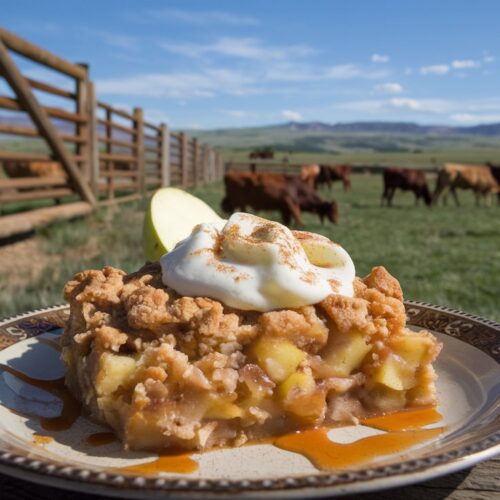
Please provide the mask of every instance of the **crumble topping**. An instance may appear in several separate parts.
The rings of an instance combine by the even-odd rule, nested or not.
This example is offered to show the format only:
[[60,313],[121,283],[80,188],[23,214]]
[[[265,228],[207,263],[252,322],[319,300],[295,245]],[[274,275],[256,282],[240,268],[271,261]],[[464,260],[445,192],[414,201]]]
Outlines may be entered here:
[[132,275],[111,267],[78,273],[65,287],[65,298],[71,303],[70,316],[64,332],[62,357],[67,367],[66,383],[94,418],[110,425],[121,437],[127,448],[156,450],[174,447],[201,449],[225,445],[240,445],[248,440],[310,425],[336,422],[354,422],[368,415],[409,407],[436,403],[435,374],[431,365],[441,347],[429,332],[411,332],[405,326],[406,320],[400,285],[383,267],[377,267],[364,279],[355,278],[353,298],[332,294],[317,304],[265,312],[238,310],[211,298],[182,296],[162,283],[160,264],[151,262]]

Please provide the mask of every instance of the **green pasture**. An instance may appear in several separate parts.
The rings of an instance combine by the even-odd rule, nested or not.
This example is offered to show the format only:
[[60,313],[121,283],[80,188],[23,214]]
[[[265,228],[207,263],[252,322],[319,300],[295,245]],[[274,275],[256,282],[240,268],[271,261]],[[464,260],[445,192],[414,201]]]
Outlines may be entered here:
[[280,127],[257,127],[253,128],[230,129],[207,131],[191,131],[191,135],[196,135],[200,140],[223,150],[225,161],[248,161],[248,153],[258,147],[272,147],[275,152],[275,158],[279,161],[287,154],[290,163],[316,162],[321,163],[343,163],[377,165],[429,167],[435,167],[447,162],[469,163],[500,162],[500,142],[497,137],[472,135],[429,134],[394,132],[364,132],[360,131],[344,132],[301,130],[292,130]]
[[[462,148],[440,149],[430,149],[413,153],[409,153],[404,151],[384,152],[354,150],[337,153],[325,152],[299,152],[275,150],[275,158],[279,163],[286,156],[290,164],[305,164],[313,162],[320,164],[341,164],[395,166],[401,167],[438,168],[445,163],[450,162],[469,164],[483,164],[487,162],[500,163],[500,141],[497,141],[497,146],[491,144],[486,147],[475,147],[468,144]],[[224,160],[230,162],[249,162],[248,155],[252,149],[231,150],[224,150]]]
[[[359,276],[368,273],[372,266],[383,265],[400,279],[406,297],[458,308],[500,321],[500,206],[475,207],[471,193],[459,192],[462,207],[452,205],[435,207],[415,206],[413,194],[397,192],[393,208],[380,208],[381,180],[380,175],[354,175],[352,191],[344,193],[337,184],[331,192],[321,191],[324,196],[338,201],[340,208],[340,224],[336,226],[329,224],[321,225],[318,218],[311,214],[305,214],[303,229],[324,234],[343,245],[353,257]],[[61,222],[39,231],[33,238],[0,249],[0,317],[35,308],[62,303],[62,286],[75,273],[83,269],[114,265],[131,272],[144,262],[141,245],[141,236],[145,207],[145,203],[130,203],[117,207],[102,209],[88,217],[69,222]],[[191,190],[217,210],[224,191],[221,182]],[[263,213],[266,217],[275,218],[275,213]]]

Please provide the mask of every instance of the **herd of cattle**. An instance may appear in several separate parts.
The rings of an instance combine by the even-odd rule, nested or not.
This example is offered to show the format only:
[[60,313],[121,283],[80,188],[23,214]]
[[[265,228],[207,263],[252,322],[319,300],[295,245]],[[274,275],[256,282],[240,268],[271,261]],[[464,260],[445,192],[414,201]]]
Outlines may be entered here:
[[[237,210],[246,211],[247,207],[255,211],[264,210],[275,210],[280,212],[284,223],[288,225],[293,222],[298,225],[302,224],[302,212],[311,212],[317,214],[323,224],[325,218],[334,223],[338,223],[339,213],[337,202],[322,198],[318,191],[319,186],[326,185],[330,188],[334,182],[342,182],[344,190],[348,191],[351,187],[352,166],[348,165],[320,165],[312,164],[302,166],[298,174],[290,174],[263,172],[256,172],[254,168],[247,172],[228,170],[224,176],[225,196],[221,205],[225,212],[231,213]],[[481,197],[488,203],[492,195],[496,193],[500,204],[500,165],[487,164],[482,166],[476,165],[463,165],[447,163],[438,171],[435,189],[431,193],[424,170],[405,168],[385,168],[382,175],[383,179],[382,205],[391,206],[396,189],[414,192],[417,205],[421,197],[426,205],[430,206],[437,203],[441,197],[446,204],[447,195],[451,193],[458,206],[457,188],[472,190],[476,198],[476,204],[480,203]],[[3,172],[9,177],[57,177],[66,175],[60,164],[56,162],[15,162],[3,161]],[[126,170],[127,165],[115,165],[116,170]]]
[[[298,225],[302,224],[301,212],[315,212],[323,223],[325,218],[337,224],[340,216],[336,201],[327,201],[318,192],[318,187],[325,183],[330,189],[333,182],[341,181],[345,190],[350,190],[352,169],[351,165],[306,165],[301,167],[300,173],[295,175],[282,173],[229,171],[224,176],[225,195],[220,207],[226,212],[231,213],[237,210],[246,211],[247,207],[255,211],[266,210],[275,210],[280,212],[284,223],[288,225],[292,222]],[[407,168],[384,168],[383,173],[383,190],[381,204],[391,206],[396,189],[414,192],[417,205],[421,197],[427,206],[436,205],[441,197],[446,204],[447,196],[451,191],[457,206],[459,202],[456,190],[461,189],[473,190],[478,205],[481,198],[487,199],[497,192],[500,204],[500,167],[489,163],[484,166],[450,164],[444,165],[437,175],[436,187],[431,194],[424,170]]]

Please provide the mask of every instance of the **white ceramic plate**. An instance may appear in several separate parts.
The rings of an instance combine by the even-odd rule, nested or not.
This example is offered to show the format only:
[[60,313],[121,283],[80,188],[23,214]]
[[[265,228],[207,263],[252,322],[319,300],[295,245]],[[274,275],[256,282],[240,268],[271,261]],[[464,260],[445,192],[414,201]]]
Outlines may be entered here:
[[[439,410],[444,419],[433,426],[446,426],[446,430],[436,439],[422,443],[402,453],[379,457],[372,462],[351,470],[328,473],[319,471],[303,456],[282,450],[270,445],[257,445],[234,449],[225,449],[194,456],[200,468],[192,474],[162,474],[158,476],[131,475],[119,468],[154,460],[156,456],[152,454],[123,451],[118,441],[97,447],[88,445],[85,440],[89,435],[107,430],[81,416],[69,430],[47,432],[40,428],[39,418],[27,418],[9,409],[25,410],[37,406],[36,413],[49,417],[58,415],[61,409],[60,400],[47,392],[29,385],[6,371],[0,371],[0,472],[28,480],[66,489],[131,497],[155,497],[168,492],[178,497],[209,497],[226,496],[230,493],[248,497],[263,496],[287,497],[328,496],[382,489],[425,480],[471,466],[500,452],[500,325],[474,316],[440,307],[407,301],[406,306],[410,324],[432,330],[445,345],[436,365],[438,373]],[[65,305],[26,314],[0,323],[0,363],[37,378],[52,379],[63,377],[63,368],[57,350],[50,346],[50,340],[57,340],[68,311]],[[381,432],[361,425],[330,430],[329,437],[335,441],[345,443]],[[53,439],[45,443],[34,434],[50,435]]]

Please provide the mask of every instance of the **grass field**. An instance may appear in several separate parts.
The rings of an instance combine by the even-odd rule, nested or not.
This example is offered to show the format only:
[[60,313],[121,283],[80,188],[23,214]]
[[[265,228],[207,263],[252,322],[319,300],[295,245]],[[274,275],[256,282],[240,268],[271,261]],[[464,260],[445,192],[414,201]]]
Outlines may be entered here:
[[[275,158],[279,163],[286,154],[290,164],[306,164],[312,161],[319,164],[343,164],[393,166],[427,168],[434,168],[439,167],[446,162],[452,162],[470,164],[483,164],[487,162],[500,163],[500,140],[497,147],[492,146],[483,148],[465,147],[461,149],[446,149],[428,150],[417,153],[397,152],[350,151],[334,154],[327,152],[317,152],[316,153],[275,151]],[[224,157],[226,161],[243,162],[248,163],[248,155],[251,150],[224,150]]]
[[[459,193],[463,206],[414,207],[413,195],[397,192],[393,209],[380,208],[381,180],[379,176],[355,175],[352,192],[344,193],[337,184],[331,193],[324,191],[324,196],[336,198],[340,206],[340,223],[337,227],[330,224],[321,225],[317,217],[305,214],[303,229],[321,233],[342,244],[350,253],[356,265],[358,274],[363,276],[375,265],[384,265],[400,279],[406,297],[458,308],[500,321],[500,206],[475,208],[470,192]],[[133,203],[100,211],[86,218],[67,223],[63,222],[42,230],[33,238],[0,248],[0,317],[35,308],[62,302],[62,286],[74,273],[87,268],[99,268],[108,264],[132,271],[143,263],[141,235],[145,204]],[[218,210],[223,191],[222,184],[213,184],[192,191]],[[266,216],[274,218],[276,214],[267,212]]]
[[223,149],[225,161],[247,161],[249,152],[254,148],[267,146],[273,148],[276,153],[275,157],[278,161],[287,153],[290,163],[303,163],[311,161],[321,163],[347,163],[356,164],[431,167],[440,165],[445,162],[473,163],[500,162],[500,142],[497,137],[470,135],[431,134],[392,132],[372,132],[354,131],[350,132],[299,130],[292,130],[285,127],[256,127],[249,128],[202,131],[191,131],[202,141]]

